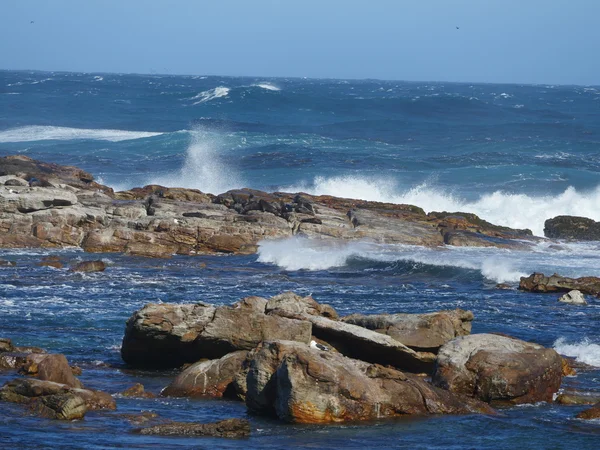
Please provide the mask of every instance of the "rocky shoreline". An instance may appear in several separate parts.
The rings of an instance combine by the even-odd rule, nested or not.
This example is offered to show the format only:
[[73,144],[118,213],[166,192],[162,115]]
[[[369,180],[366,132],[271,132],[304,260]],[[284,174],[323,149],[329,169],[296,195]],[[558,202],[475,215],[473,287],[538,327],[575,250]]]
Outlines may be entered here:
[[92,175],[75,167],[44,163],[22,156],[0,157],[0,248],[48,248],[79,247],[88,252],[116,252],[149,257],[169,257],[174,254],[187,255],[214,253],[250,254],[255,252],[260,241],[295,236],[334,240],[367,240],[380,243],[420,245],[430,247],[447,245],[510,248],[525,248],[538,240],[529,230],[517,230],[491,224],[470,213],[425,212],[419,207],[295,193],[269,193],[248,189],[241,189],[215,195],[192,189],[174,188],[152,185],[116,193],[110,188],[95,182]]

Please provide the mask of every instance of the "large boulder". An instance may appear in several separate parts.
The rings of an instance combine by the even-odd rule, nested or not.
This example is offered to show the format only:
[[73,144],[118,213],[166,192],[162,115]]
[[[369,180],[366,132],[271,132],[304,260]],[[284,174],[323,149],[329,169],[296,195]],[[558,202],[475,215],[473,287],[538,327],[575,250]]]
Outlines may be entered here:
[[600,241],[600,223],[588,218],[573,216],[558,216],[545,221],[544,230],[544,235],[549,238],[557,239],[584,241]]
[[41,380],[63,384],[75,388],[82,388],[83,384],[74,376],[71,368],[65,356],[61,354],[32,354],[27,355],[23,368],[28,374],[35,375]]
[[161,395],[165,396],[182,397],[213,397],[217,398],[225,396],[231,397],[235,397],[234,382],[238,374],[242,371],[244,363],[248,354],[248,351],[239,351],[228,354],[217,360],[209,360],[196,363],[186,368],[182,373],[177,376],[173,382],[162,391]]
[[280,312],[289,314],[306,314],[326,317],[333,319],[337,319],[338,315],[334,308],[326,304],[320,304],[317,302],[310,296],[303,297],[292,292],[284,292],[284,293],[271,297],[266,305],[265,310],[266,313],[274,312],[276,315]]
[[7,187],[0,187],[0,210],[8,212],[30,213],[57,207],[63,207],[75,205],[78,202],[77,197],[74,193],[62,189],[33,187],[31,188],[18,188],[18,191]]
[[580,291],[576,290],[572,290],[560,297],[557,301],[564,303],[578,305],[587,305],[587,301],[586,301],[584,296]]
[[344,322],[360,326],[389,336],[416,351],[437,352],[442,345],[456,337],[470,334],[473,315],[471,311],[457,309],[450,311],[442,311],[424,314],[379,314],[373,315],[355,314],[342,318]]
[[584,294],[588,294],[597,296],[600,295],[600,278],[596,277],[581,277],[575,279],[554,274],[548,277],[541,273],[534,273],[528,277],[521,277],[519,287],[519,289],[526,291],[547,293],[548,292],[568,292],[573,290],[577,290]]
[[30,406],[32,411],[39,416],[52,419],[65,420],[78,420],[84,417],[88,409],[84,399],[72,393],[61,393],[52,395],[44,396],[34,400]]
[[528,403],[543,401],[552,401],[553,395],[559,389],[562,379],[562,358],[552,349],[545,348],[539,345],[504,336],[489,334],[476,334],[457,338],[442,346],[438,354],[435,370],[432,379],[433,384],[444,389],[478,398],[487,402],[505,402],[513,404]]
[[161,424],[136,430],[137,433],[144,435],[175,436],[202,437],[241,438],[249,437],[251,431],[249,422],[245,419],[228,419],[213,423],[199,423],[177,422],[170,422],[165,424]]
[[338,353],[326,352],[295,342],[278,341],[265,343],[253,352],[248,374],[246,404],[251,411],[264,414],[274,414],[283,421],[301,423],[319,423],[370,420],[395,416],[437,414],[492,413],[491,409],[484,403],[433,387],[417,376],[405,374],[397,370],[348,358]]
[[416,352],[390,336],[355,325],[318,316],[307,314],[293,314],[278,310],[272,312],[312,323],[312,333],[318,339],[326,342],[339,352],[349,357],[373,363],[391,366],[414,373],[428,373],[432,371],[436,355],[428,352]]
[[196,362],[203,358],[216,359],[237,350],[250,350],[264,340],[272,340],[283,339],[309,343],[311,338],[311,324],[305,321],[290,319],[284,317],[267,315],[251,308],[227,307],[216,307],[201,303],[193,305],[149,304],[137,312],[128,320],[121,350],[123,360],[132,366],[159,367],[176,367],[186,363]]

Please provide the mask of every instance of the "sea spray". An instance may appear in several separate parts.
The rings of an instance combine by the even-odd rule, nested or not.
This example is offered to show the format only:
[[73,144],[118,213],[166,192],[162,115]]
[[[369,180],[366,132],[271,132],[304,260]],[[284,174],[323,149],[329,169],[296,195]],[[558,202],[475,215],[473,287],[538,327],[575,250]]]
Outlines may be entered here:
[[423,183],[408,189],[400,189],[396,181],[388,177],[376,178],[350,176],[316,177],[312,183],[303,183],[280,188],[289,192],[302,191],[316,195],[327,195],[373,201],[417,205],[427,212],[436,211],[461,212],[473,213],[494,224],[520,229],[530,229],[536,236],[543,236],[544,223],[547,219],[561,215],[571,215],[588,217],[600,221],[600,187],[587,191],[579,191],[572,187],[567,188],[563,193],[553,196],[536,196],[498,191],[480,196],[477,200],[469,201],[452,194],[451,190],[441,188],[429,183]]
[[585,338],[578,342],[570,343],[565,339],[561,337],[562,338],[557,339],[553,347],[557,352],[563,355],[575,358],[579,362],[600,368],[600,344],[595,343],[590,340],[591,339]]
[[185,158],[181,169],[164,176],[155,177],[146,184],[157,184],[169,187],[178,187],[198,189],[204,192],[217,194],[232,189],[241,187],[243,184],[238,173],[222,159],[222,153],[225,148],[225,143],[222,134],[199,127],[189,132],[190,140],[185,154]]

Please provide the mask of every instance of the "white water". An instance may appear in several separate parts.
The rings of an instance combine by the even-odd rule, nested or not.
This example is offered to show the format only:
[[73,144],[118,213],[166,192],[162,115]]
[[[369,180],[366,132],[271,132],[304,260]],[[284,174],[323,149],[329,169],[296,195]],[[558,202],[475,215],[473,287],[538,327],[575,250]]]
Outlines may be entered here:
[[209,193],[221,193],[231,189],[238,188],[243,185],[239,175],[223,160],[221,153],[225,147],[223,135],[198,128],[189,132],[190,136],[190,141],[186,150],[185,160],[181,169],[175,172],[148,180],[145,184],[157,184],[170,187],[180,187],[196,189]]
[[565,276],[600,275],[600,269],[597,264],[597,248],[593,245],[576,244],[564,246],[564,250],[558,251],[543,243],[536,246],[530,251],[489,248],[448,247],[442,249],[432,249],[418,246],[377,244],[364,241],[348,242],[294,237],[280,240],[267,240],[259,243],[258,261],[276,265],[286,270],[325,270],[347,266],[351,258],[359,258],[379,262],[405,261],[440,267],[456,267],[478,271],[486,278],[497,283],[504,282],[518,282],[520,277],[528,275],[535,271],[550,273],[557,272]]
[[259,87],[266,90],[275,91],[279,91],[282,89],[271,83],[265,82],[262,83],[254,84],[253,86]]
[[132,131],[109,129],[88,129],[48,126],[27,126],[5,130],[0,132],[0,143],[21,142],[28,142],[48,140],[101,140],[115,142],[145,138],[156,136],[163,134],[159,132]]
[[192,100],[197,100],[192,104],[195,105],[202,103],[207,102],[214,99],[227,96],[231,90],[229,88],[221,86],[212,89],[201,92],[195,96],[189,99]]
[[329,177],[331,178],[316,177],[312,183],[281,187],[280,190],[291,192],[303,191],[314,195],[328,195],[374,201],[416,205],[428,212],[434,211],[465,212],[475,213],[483,219],[495,224],[521,229],[528,228],[536,235],[543,236],[544,220],[561,215],[570,215],[587,217],[596,220],[600,220],[600,187],[588,192],[582,192],[570,187],[557,196],[531,196],[524,194],[513,194],[500,191],[482,195],[477,201],[468,201],[427,183],[422,184],[407,190],[401,190],[391,178],[370,178],[351,176]]
[[566,356],[573,357],[578,361],[596,367],[600,367],[600,345],[592,342],[586,338],[579,342],[573,343],[569,343],[563,338],[559,338],[554,344],[553,348],[559,353]]

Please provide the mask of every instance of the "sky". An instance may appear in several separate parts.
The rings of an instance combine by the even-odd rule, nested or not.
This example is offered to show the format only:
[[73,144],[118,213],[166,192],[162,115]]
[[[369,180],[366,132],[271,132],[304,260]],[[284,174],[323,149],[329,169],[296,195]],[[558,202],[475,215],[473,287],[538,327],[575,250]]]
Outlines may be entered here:
[[148,73],[327,78],[370,78],[400,80],[515,83],[600,84],[600,59],[597,54],[600,43],[600,0],[168,0],[1,0],[0,5],[0,69],[97,72]]

